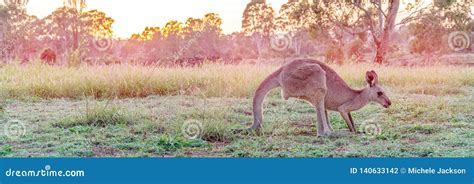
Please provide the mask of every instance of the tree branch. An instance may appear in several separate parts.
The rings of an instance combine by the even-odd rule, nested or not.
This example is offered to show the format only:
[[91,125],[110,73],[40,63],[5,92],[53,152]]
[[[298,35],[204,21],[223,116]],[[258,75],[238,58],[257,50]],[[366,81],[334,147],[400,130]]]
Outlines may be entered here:
[[369,29],[372,33],[372,37],[373,37],[375,43],[380,43],[380,39],[378,38],[376,34],[377,34],[374,28],[374,22],[369,11],[361,6],[359,3],[355,3],[351,1],[350,3],[354,6],[356,7],[365,13],[365,17],[368,19],[369,23]]
[[381,6],[381,2],[379,1],[371,1],[371,2],[378,10],[383,16],[386,20],[387,19],[387,15],[383,10]]
[[[397,26],[401,25],[406,24],[413,21],[422,19],[423,18],[428,17],[442,10],[439,9],[433,12],[429,13],[423,14],[423,10],[424,11],[430,8],[430,6],[426,6],[426,7],[418,9],[409,14],[406,18],[403,19],[398,23],[394,25]],[[420,14],[416,16],[415,14]]]
[[[328,14],[326,15],[329,20],[330,21],[337,25],[336,26],[340,28],[346,32],[350,34],[354,34],[352,35],[359,33],[364,32],[370,29],[367,29],[369,28],[361,30],[357,31],[359,30],[353,31],[355,30],[351,27],[356,27],[353,25],[348,25],[342,22],[335,20]],[[359,19],[355,22],[358,22],[359,21],[361,17],[359,17]]]

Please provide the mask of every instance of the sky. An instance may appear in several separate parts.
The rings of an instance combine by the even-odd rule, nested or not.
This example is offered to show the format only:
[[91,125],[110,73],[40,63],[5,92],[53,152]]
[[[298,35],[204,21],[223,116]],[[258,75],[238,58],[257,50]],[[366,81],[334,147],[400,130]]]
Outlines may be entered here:
[[[201,18],[206,14],[211,12],[219,14],[223,20],[222,28],[225,33],[230,33],[241,30],[241,25],[242,15],[246,5],[251,0],[93,0],[87,2],[87,10],[97,9],[104,12],[115,20],[113,27],[115,36],[122,38],[128,38],[134,33],[141,33],[146,26],[157,26],[162,27],[170,20],[177,20],[183,22],[190,17]],[[27,9],[28,13],[42,18],[48,15],[57,8],[63,5],[63,0],[30,0]],[[288,0],[267,0],[268,3],[272,5],[275,11],[279,11],[280,7]]]

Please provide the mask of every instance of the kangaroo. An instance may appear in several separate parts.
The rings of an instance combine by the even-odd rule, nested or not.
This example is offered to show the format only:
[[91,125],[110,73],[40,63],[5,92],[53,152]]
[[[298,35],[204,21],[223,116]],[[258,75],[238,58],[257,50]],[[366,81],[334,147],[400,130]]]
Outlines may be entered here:
[[319,61],[310,59],[298,59],[287,64],[268,76],[259,86],[256,91],[253,100],[253,111],[254,121],[250,130],[260,131],[263,117],[262,110],[262,104],[265,97],[271,90],[278,87],[282,87],[282,96],[286,101],[291,97],[304,100],[308,102],[316,108],[317,118],[317,136],[323,136],[330,135],[333,130],[328,119],[327,110],[335,111],[339,112],[347,124],[350,132],[357,133],[357,131],[350,112],[359,110],[370,102],[376,102],[387,108],[391,105],[391,101],[378,83],[378,77],[375,71],[367,71],[366,74],[367,87],[361,90],[356,90],[349,87],[343,79],[332,69],[327,65]]

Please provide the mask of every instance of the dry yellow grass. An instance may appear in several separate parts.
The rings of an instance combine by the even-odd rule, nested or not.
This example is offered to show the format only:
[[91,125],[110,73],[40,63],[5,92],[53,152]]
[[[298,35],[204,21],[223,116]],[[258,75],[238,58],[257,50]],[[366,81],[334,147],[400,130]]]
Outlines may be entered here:
[[[252,95],[257,85],[270,73],[279,67],[278,65],[265,64],[259,65],[246,64],[242,65],[206,65],[200,68],[160,68],[124,64],[122,65],[100,66],[63,67],[35,64],[26,66],[14,65],[7,65],[0,68],[0,93],[9,98],[37,97],[44,98],[78,98],[86,96],[91,96],[103,98],[122,97],[142,97],[152,95],[193,95],[207,97],[248,97]],[[454,94],[462,93],[465,86],[474,86],[474,69],[463,66],[429,66],[412,68],[389,66],[381,66],[365,64],[348,64],[343,66],[331,65],[351,86],[356,88],[365,86],[364,77],[366,70],[376,70],[379,75],[381,83],[393,91],[405,93],[420,93],[437,95]]]

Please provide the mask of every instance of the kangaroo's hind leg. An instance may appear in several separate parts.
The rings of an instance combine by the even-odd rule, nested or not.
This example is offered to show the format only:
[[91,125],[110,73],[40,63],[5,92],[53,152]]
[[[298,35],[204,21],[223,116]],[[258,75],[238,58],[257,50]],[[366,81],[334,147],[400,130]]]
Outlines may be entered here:
[[324,104],[324,100],[322,101],[321,101],[316,104],[315,104],[318,122],[317,123],[317,129],[318,127],[317,134],[319,136],[325,136],[330,135],[332,131],[327,118],[326,111]]
[[327,124],[329,128],[330,131],[333,131],[333,129],[331,125],[330,119],[329,119],[327,110],[325,110],[325,114],[326,118],[328,124]]
[[332,129],[329,124],[329,121],[327,116],[327,112],[325,108],[325,97],[327,89],[324,84],[322,87],[313,89],[313,95],[312,93],[313,98],[310,100],[314,107],[315,107],[317,116],[317,135],[320,136],[326,136],[331,134],[332,130]]

